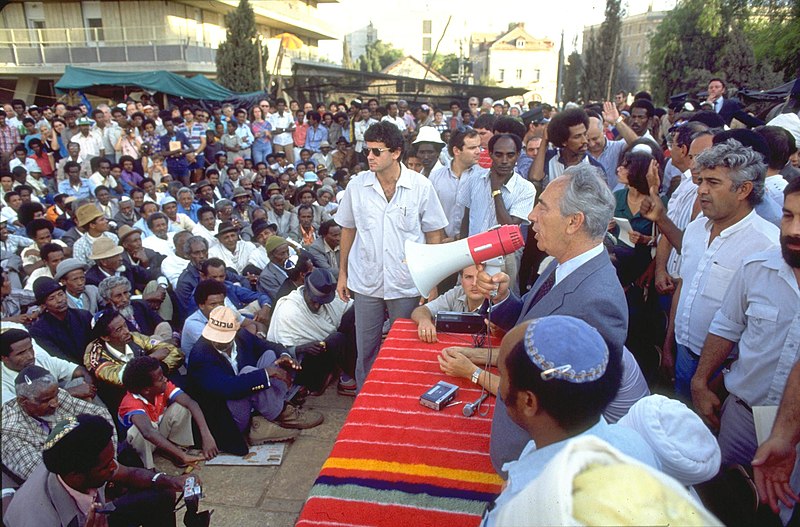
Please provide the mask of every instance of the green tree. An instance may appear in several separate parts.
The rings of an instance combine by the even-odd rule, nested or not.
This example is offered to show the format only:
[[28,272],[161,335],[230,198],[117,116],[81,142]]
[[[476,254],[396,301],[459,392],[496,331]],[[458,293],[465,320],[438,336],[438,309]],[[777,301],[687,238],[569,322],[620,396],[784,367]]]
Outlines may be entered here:
[[[654,100],[665,101],[669,95],[685,91],[693,92],[700,86],[704,87],[712,76],[726,77],[726,73],[737,74],[730,70],[722,71],[720,62],[725,55],[722,51],[732,38],[731,29],[737,21],[747,19],[747,6],[745,0],[680,0],[674,9],[669,12],[659,26],[651,40],[647,67]],[[732,65],[735,57],[744,57],[740,50],[729,47],[728,66]]]
[[239,7],[225,15],[226,35],[226,41],[220,44],[216,55],[217,75],[219,83],[233,91],[240,92],[256,91],[265,88],[262,84],[262,76],[266,81],[266,63],[268,56],[267,48],[259,42],[254,12],[248,0],[240,0]]
[[444,55],[437,55],[434,59],[431,66],[436,71],[449,78],[454,77],[458,74],[459,62],[459,58],[455,53],[451,53]]
[[619,59],[621,52],[621,21],[623,14],[621,6],[621,0],[606,0],[605,18],[600,28],[598,47],[598,58],[602,63],[602,76],[600,80],[604,81],[599,92],[600,98],[610,100],[616,84],[616,80],[619,75]]
[[596,34],[593,29],[590,33],[583,58],[583,72],[580,83],[583,98],[588,101],[608,100],[616,85],[616,79],[619,75],[619,65],[621,34],[621,20],[623,13],[621,6],[621,0],[606,0],[605,18]]
[[403,56],[403,52],[395,48],[390,44],[377,39],[376,41],[367,45],[364,54],[359,57],[359,70],[367,72],[379,72]]
[[581,100],[579,85],[580,76],[583,68],[582,57],[577,51],[573,51],[568,58],[565,70],[564,91],[563,99],[567,102],[577,102]]
[[784,81],[788,81],[800,75],[800,0],[761,0],[754,8],[754,15],[744,25],[743,29],[752,43],[756,64],[767,64],[782,76]]
[[584,102],[595,101],[602,99],[605,88],[605,80],[607,74],[600,56],[598,38],[593,29],[589,35],[588,41],[585,47],[585,52],[582,57],[582,61],[583,65],[580,77],[580,92]]

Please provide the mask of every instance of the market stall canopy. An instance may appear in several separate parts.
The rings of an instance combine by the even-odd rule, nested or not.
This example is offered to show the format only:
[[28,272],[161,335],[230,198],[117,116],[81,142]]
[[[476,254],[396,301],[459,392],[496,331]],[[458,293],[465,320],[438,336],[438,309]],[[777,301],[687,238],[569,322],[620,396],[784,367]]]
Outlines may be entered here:
[[148,72],[119,72],[76,67],[67,65],[64,74],[56,83],[55,88],[62,92],[70,90],[89,90],[93,87],[100,86],[135,86],[153,92],[160,92],[170,96],[203,101],[226,102],[245,104],[252,104],[265,96],[265,92],[260,91],[247,93],[237,93],[226,88],[202,75],[198,75],[189,78],[163,70]]

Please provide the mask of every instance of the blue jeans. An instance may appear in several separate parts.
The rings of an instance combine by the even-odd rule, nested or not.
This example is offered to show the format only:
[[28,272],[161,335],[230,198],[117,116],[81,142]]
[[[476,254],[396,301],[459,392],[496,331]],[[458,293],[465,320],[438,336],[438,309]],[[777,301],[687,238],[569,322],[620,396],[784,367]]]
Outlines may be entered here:
[[266,157],[271,154],[273,150],[271,141],[267,140],[259,139],[253,143],[252,148],[252,160],[254,166],[261,162],[266,162]]
[[692,353],[689,348],[680,344],[676,344],[675,381],[675,390],[679,398],[687,402],[691,402],[691,380],[697,369],[699,362],[698,356]]

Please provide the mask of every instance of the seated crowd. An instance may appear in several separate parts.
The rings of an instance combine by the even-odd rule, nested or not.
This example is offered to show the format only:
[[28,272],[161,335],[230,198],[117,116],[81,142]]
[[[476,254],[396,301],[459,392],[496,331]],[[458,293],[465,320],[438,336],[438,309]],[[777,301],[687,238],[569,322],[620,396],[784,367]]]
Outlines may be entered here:
[[[755,465],[764,499],[786,522],[792,510],[784,506],[800,488],[789,481],[800,431],[800,395],[789,386],[800,351],[800,155],[800,117],[788,112],[765,124],[684,102],[657,110],[646,91],[632,98],[558,109],[534,103],[527,112],[504,101],[451,102],[449,116],[425,103],[413,108],[405,101],[318,104],[263,100],[251,108],[184,106],[161,111],[154,103],[40,108],[17,101],[0,113],[0,130],[13,144],[0,144],[0,246],[3,490],[19,488],[6,517],[9,526],[56,524],[68,515],[83,526],[107,498],[117,506],[108,519],[140,525],[144,502],[155,517],[171,515],[169,500],[185,479],[154,472],[156,454],[183,468],[225,453],[244,456],[252,445],[291,440],[324,421],[322,413],[302,406],[334,383],[342,396],[354,396],[362,387],[389,323],[400,317],[415,320],[421,342],[437,342],[436,314],[443,311],[490,313],[492,334],[503,337],[499,354],[478,346],[444,348],[438,359],[443,373],[472,381],[496,397],[490,448],[492,464],[508,484],[483,518],[486,525],[500,524],[572,437],[597,436],[628,457],[697,491],[707,507],[724,520],[727,504],[712,485],[728,467]],[[402,241],[445,243],[487,231],[496,225],[520,225],[527,244],[503,259],[501,271],[490,276],[480,263],[440,282],[435,297],[423,304],[409,277]],[[772,437],[757,455],[753,407],[779,405],[785,399]],[[60,497],[73,496],[70,510],[44,508],[34,524],[20,510],[56,486]],[[106,481],[127,489],[123,496],[104,496]],[[780,523],[765,510],[761,520]]]

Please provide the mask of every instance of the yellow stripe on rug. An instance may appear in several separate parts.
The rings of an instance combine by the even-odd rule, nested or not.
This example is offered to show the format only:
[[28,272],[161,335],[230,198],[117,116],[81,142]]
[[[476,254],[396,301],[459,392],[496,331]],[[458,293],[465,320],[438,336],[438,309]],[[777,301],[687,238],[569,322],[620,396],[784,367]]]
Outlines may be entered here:
[[378,472],[382,472],[448,479],[458,481],[496,485],[503,485],[503,480],[497,475],[479,471],[446,468],[421,464],[410,464],[369,459],[355,459],[330,457],[323,466],[323,470],[327,468]]

